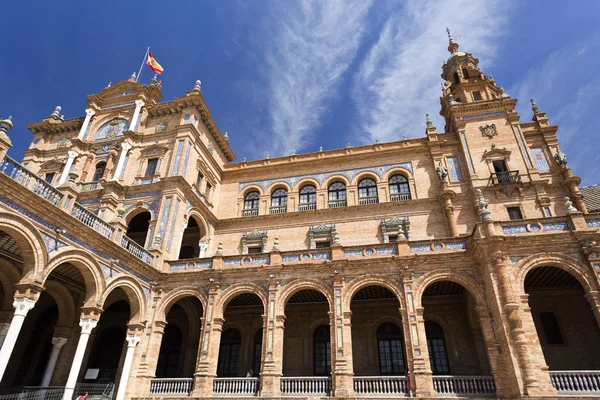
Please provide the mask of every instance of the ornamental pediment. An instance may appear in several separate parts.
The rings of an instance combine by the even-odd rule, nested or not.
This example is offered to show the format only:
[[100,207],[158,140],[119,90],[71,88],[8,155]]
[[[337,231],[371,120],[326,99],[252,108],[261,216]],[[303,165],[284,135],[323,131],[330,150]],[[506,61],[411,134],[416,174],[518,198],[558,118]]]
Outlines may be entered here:
[[47,170],[60,169],[64,164],[64,162],[60,160],[50,160],[41,164],[40,167],[41,170]]
[[169,149],[167,146],[163,145],[154,145],[145,148],[140,152],[142,156],[155,156],[160,157],[164,156]]
[[487,150],[483,152],[482,160],[501,159],[510,159],[511,151],[504,148],[501,149],[494,146],[492,146],[492,150],[487,151]]

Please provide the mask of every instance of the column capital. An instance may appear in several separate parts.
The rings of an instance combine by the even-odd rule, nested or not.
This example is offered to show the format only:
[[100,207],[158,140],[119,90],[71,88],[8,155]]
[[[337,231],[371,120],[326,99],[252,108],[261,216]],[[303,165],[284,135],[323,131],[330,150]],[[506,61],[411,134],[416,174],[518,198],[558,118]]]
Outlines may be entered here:
[[85,114],[86,112],[86,116],[91,117],[95,115],[96,114],[95,110],[91,109],[86,109]]
[[79,154],[78,152],[74,150],[70,150],[68,153],[68,157],[72,159],[78,156]]
[[95,327],[97,326],[98,322],[98,320],[89,318],[81,318],[79,324],[81,328],[81,334],[90,334]]
[[14,309],[15,307],[14,315],[17,316],[21,316],[25,317],[30,310],[35,306],[36,302],[37,301],[27,298],[15,298],[13,304]]
[[145,105],[144,101],[140,99],[136,100],[135,99],[135,103],[136,107],[140,108]]
[[53,337],[52,340],[53,349],[54,348],[60,349],[67,343],[68,339],[66,338],[58,337]]
[[122,142],[121,143],[120,145],[122,150],[126,151],[130,150],[132,147],[132,145],[128,142],[124,142],[126,141]]
[[126,340],[128,344],[128,348],[133,348],[137,346],[137,345],[141,340],[141,336],[137,335],[127,335]]

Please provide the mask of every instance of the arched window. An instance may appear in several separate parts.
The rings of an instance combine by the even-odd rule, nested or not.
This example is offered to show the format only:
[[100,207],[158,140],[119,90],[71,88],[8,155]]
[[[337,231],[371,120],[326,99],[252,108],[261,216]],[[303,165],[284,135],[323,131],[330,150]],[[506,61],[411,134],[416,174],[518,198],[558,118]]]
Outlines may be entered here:
[[358,185],[359,197],[359,204],[372,204],[378,202],[378,195],[376,182],[370,178],[365,178],[360,181]]
[[425,321],[425,325],[428,349],[431,367],[433,374],[445,375],[450,373],[448,363],[443,329],[437,323],[430,321]]
[[238,376],[239,363],[241,343],[241,334],[237,329],[231,328],[222,333],[218,361],[217,376],[222,377],[233,377]]
[[152,236],[148,234],[149,232],[149,225],[151,218],[151,213],[147,211],[143,211],[134,216],[128,223],[128,229],[126,235],[132,240],[136,243],[145,248],[149,243]]
[[339,181],[333,183],[329,185],[328,192],[329,207],[332,208],[341,207],[345,207],[347,203],[346,202],[346,187],[344,183]]
[[244,209],[243,216],[258,215],[259,201],[260,196],[258,191],[252,191],[245,196],[244,201]]
[[271,207],[270,211],[273,215],[273,213],[283,213],[287,211],[287,202],[288,194],[287,190],[283,188],[279,188],[272,192],[271,199]]
[[313,353],[314,375],[317,376],[329,376],[331,369],[331,358],[330,335],[330,330],[328,325],[321,325],[314,331],[313,338]]
[[95,172],[93,178],[93,182],[96,182],[100,180],[104,175],[106,167],[106,162],[99,162],[96,166]]
[[302,211],[308,210],[312,210],[316,209],[316,190],[315,186],[311,185],[305,185],[300,189],[299,204],[299,210]]
[[404,375],[406,372],[404,357],[402,330],[395,324],[391,323],[383,323],[377,330],[377,336],[379,356],[380,372],[381,375]]
[[404,175],[393,175],[389,180],[389,186],[391,198],[392,201],[407,200],[411,199],[410,190],[408,180]]

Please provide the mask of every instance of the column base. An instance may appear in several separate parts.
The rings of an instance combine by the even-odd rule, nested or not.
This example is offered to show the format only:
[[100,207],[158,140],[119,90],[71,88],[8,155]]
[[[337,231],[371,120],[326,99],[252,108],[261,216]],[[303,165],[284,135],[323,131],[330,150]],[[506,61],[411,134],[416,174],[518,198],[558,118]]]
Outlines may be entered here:
[[212,397],[213,393],[213,380],[214,376],[202,375],[195,375],[194,380],[194,387],[190,396],[193,397]]
[[266,374],[262,373],[260,380],[260,385],[259,396],[264,397],[281,397],[281,374]]
[[355,397],[353,374],[341,374],[337,373],[332,377],[333,389],[333,397]]

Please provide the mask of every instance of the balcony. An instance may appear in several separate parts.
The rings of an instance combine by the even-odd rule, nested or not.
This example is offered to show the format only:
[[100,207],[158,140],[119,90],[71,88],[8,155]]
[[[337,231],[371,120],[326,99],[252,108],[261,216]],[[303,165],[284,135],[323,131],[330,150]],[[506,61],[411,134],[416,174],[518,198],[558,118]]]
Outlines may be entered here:
[[78,183],[77,186],[80,192],[92,191],[95,190],[102,189],[102,185],[97,181],[93,181],[95,182],[82,183]]
[[328,207],[331,208],[337,208],[346,207],[347,205],[347,200],[343,199],[345,200],[330,200],[328,203]]
[[511,185],[521,183],[521,178],[518,171],[506,171],[500,172],[492,173],[488,182],[488,186]]
[[252,216],[257,216],[259,211],[257,207],[256,209],[246,209],[242,210],[242,215],[243,217]]
[[215,395],[226,396],[230,396],[234,395],[241,396],[255,396],[258,390],[258,377],[224,378],[220,378],[218,377],[213,379],[213,392]]
[[550,376],[552,384],[557,390],[559,394],[563,395],[588,394],[600,394],[600,371],[550,371]]
[[281,377],[281,394],[289,396],[330,396],[332,387],[331,381],[331,377],[311,376],[307,377]]
[[316,203],[303,203],[299,204],[299,211],[305,211],[316,210]]
[[395,194],[391,194],[390,199],[392,201],[401,201],[410,200],[411,198],[411,197],[410,193],[397,193]]
[[287,205],[282,205],[284,206],[276,206],[270,207],[270,214],[279,214],[286,213],[287,211]]
[[151,380],[150,396],[154,397],[173,396],[189,396],[193,388],[193,378],[155,378]]
[[476,396],[494,396],[496,392],[495,382],[493,376],[433,376],[433,382],[435,391],[440,394],[469,397]]
[[406,376],[374,376],[360,377],[354,376],[354,389],[358,397],[359,396],[367,396],[375,394],[404,395],[408,394],[408,388]]
[[376,196],[372,196],[368,197],[365,197],[359,198],[359,203],[360,205],[369,204],[377,204],[378,202],[378,197]]

